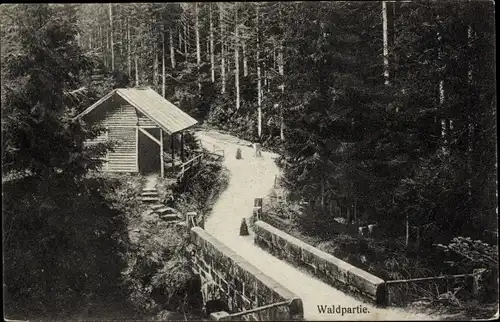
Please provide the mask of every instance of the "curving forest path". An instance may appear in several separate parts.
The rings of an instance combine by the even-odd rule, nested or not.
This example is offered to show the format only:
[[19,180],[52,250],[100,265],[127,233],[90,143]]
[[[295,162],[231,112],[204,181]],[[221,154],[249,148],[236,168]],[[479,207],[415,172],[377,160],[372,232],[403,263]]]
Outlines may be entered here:
[[[279,170],[274,161],[275,153],[263,152],[261,158],[255,158],[253,148],[245,146],[248,142],[229,135],[210,130],[195,133],[205,148],[212,152],[214,146],[224,149],[226,157],[224,163],[229,172],[230,179],[227,190],[222,193],[212,210],[205,223],[205,229],[210,233],[260,270],[280,283],[296,294],[302,299],[304,307],[304,319],[309,320],[429,320],[438,319],[425,314],[411,312],[396,308],[381,309],[362,302],[330,286],[308,274],[281,260],[254,245],[252,236],[239,236],[239,228],[243,218],[249,218],[252,214],[254,198],[265,196],[273,187],[275,175],[279,174]],[[368,308],[369,314],[345,314],[347,315],[319,313],[317,305],[333,305],[345,307],[355,307],[362,306]],[[241,148],[243,159],[239,160],[235,158],[237,148]]]

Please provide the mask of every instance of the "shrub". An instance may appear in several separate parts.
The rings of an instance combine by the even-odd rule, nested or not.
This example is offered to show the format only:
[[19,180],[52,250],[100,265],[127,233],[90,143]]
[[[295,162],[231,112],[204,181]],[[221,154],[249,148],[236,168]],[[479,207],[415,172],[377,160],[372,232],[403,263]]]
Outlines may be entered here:
[[[78,314],[80,310],[95,303],[125,302],[128,292],[121,287],[121,271],[125,264],[121,256],[124,252],[127,228],[124,214],[108,203],[103,193],[103,180],[99,178],[88,178],[77,184],[72,178],[55,176],[50,181],[27,178],[4,184],[4,215],[5,233],[4,237],[5,311],[8,318],[60,318]],[[132,315],[129,310],[121,314]],[[111,183],[108,188],[112,190],[115,186]]]
[[182,213],[193,211],[200,213],[207,213],[221,192],[225,190],[229,181],[229,177],[227,172],[223,167],[221,162],[209,159],[207,159],[203,162],[202,166],[185,178],[183,183],[177,183],[172,186],[172,190],[175,196],[174,207]]
[[236,159],[242,159],[242,153],[240,148],[237,148],[236,153]]

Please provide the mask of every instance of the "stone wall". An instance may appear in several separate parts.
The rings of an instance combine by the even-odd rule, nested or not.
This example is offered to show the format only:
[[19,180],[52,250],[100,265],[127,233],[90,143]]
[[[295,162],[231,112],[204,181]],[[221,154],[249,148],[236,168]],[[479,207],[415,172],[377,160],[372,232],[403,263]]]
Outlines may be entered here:
[[385,281],[369,273],[316,248],[260,220],[255,222],[253,229],[255,234],[254,239],[255,243],[275,256],[285,260],[295,265],[304,267],[326,283],[349,293],[363,300],[380,305],[386,305],[385,285]]
[[217,294],[211,295],[207,300],[218,298],[228,303],[229,313],[235,313],[270,304],[285,301],[290,301],[287,305],[261,311],[244,318],[255,320],[299,320],[303,318],[303,307],[301,299],[269,277],[245,260],[204,230],[198,227],[193,227],[190,231],[191,241],[194,245],[195,252],[193,258],[195,271],[201,275],[203,285],[211,285],[217,290]]

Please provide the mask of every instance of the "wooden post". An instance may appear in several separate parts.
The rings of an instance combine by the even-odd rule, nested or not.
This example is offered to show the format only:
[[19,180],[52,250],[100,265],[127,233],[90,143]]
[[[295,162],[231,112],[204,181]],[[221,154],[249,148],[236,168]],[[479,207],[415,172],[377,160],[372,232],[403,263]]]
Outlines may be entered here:
[[386,306],[390,306],[391,304],[390,292],[389,287],[386,283],[385,287],[386,297],[385,302],[386,300]]
[[406,233],[405,244],[407,248],[409,245],[409,233],[410,235],[409,228],[409,221],[408,214],[406,214]]
[[139,172],[139,128],[140,127],[136,126],[136,162],[137,172]]
[[163,150],[164,152],[163,145],[163,131],[160,127],[160,175],[162,179],[164,176],[164,165]]
[[184,132],[181,132],[181,161],[184,162],[185,162],[184,151]]
[[176,134],[172,133],[171,136],[171,147],[172,163],[172,173],[175,173],[175,163],[174,159],[175,161],[174,150],[174,135]]

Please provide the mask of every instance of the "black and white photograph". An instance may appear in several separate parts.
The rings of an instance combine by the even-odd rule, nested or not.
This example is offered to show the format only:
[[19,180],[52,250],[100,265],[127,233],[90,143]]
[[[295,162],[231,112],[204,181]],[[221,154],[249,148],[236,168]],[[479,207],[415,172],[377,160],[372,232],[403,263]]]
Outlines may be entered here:
[[411,1],[147,2],[85,3],[4,3],[0,5],[2,186],[3,316],[5,321],[445,321],[495,320],[499,318],[497,112],[495,1],[489,0],[419,0]]

